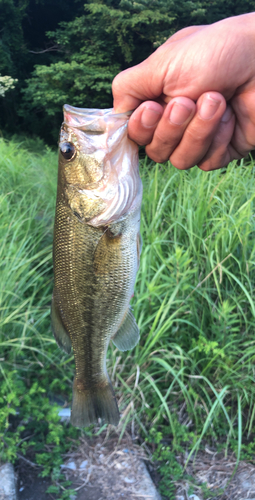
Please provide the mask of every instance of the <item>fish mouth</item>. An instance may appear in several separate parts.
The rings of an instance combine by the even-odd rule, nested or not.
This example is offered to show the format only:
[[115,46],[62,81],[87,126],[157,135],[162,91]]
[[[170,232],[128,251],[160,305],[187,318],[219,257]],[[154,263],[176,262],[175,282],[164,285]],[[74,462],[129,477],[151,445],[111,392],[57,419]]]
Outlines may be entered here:
[[127,121],[133,112],[134,111],[128,111],[124,113],[114,113],[114,108],[104,109],[82,108],[73,107],[67,104],[63,106],[64,119],[64,123],[68,126],[81,130],[89,132],[100,133],[105,133],[107,126],[107,122],[111,121],[113,117],[116,120]]

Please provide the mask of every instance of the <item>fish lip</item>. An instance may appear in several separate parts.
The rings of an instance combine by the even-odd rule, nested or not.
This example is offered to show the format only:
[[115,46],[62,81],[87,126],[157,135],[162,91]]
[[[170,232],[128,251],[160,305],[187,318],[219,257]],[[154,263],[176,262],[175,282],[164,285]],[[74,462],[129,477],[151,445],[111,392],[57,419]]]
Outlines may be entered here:
[[[64,120],[64,124],[73,128],[81,129],[86,130],[94,129],[94,119],[96,123],[96,121],[102,117],[103,121],[113,117],[124,121],[129,119],[129,118],[133,112],[133,110],[122,113],[114,113],[114,108],[103,109],[89,108],[80,108],[66,104],[63,106]],[[101,124],[102,128],[98,123],[96,127],[98,132],[102,131],[102,134],[105,130],[102,123]]]
[[114,108],[103,109],[91,108],[84,108],[76,107],[66,104],[63,107],[63,111],[70,112],[81,116],[86,114],[98,116],[113,115],[116,117],[120,117],[123,118],[131,116],[133,112],[133,110],[131,110],[126,112],[118,113],[114,113]]

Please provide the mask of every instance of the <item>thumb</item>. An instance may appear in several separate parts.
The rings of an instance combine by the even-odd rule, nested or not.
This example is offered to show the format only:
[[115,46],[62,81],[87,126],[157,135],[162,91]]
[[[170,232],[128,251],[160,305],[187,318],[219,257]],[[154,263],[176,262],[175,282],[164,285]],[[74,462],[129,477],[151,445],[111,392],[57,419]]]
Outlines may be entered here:
[[[168,47],[171,43],[196,33],[204,28],[204,26],[191,26],[176,33],[172,36],[145,60],[139,64],[120,73],[114,78],[112,85],[112,90],[114,101],[114,109],[117,113],[129,111],[136,109],[143,101],[150,100],[155,100],[163,94],[164,78],[166,72],[170,67],[175,58],[178,53],[178,49],[174,46]],[[174,73],[174,64],[173,71]]]
[[112,85],[112,90],[114,102],[114,109],[116,113],[120,113],[135,110],[144,100],[153,100],[159,97],[162,93],[163,81],[159,78],[155,78],[155,74],[153,75],[153,65],[150,64],[149,58],[141,63],[118,74],[114,79]]

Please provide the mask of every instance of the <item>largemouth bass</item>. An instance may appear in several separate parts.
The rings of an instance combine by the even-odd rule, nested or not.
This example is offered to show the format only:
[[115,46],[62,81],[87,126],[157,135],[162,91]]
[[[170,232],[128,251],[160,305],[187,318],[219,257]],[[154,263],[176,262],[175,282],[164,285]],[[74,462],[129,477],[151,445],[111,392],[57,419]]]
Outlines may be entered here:
[[129,305],[134,289],[136,274],[138,270],[141,246],[140,237],[140,214],[142,195],[142,185],[138,169],[138,147],[127,137],[127,126],[129,114],[113,114],[113,110],[78,109],[65,104],[64,109],[64,121],[60,132],[58,181],[53,251],[54,271],[54,288],[52,300],[52,328],[58,345],[69,353],[73,347],[75,366],[71,422],[74,426],[83,427],[95,422],[100,418],[105,422],[116,425],[119,421],[119,412],[113,389],[106,368],[106,356],[110,338],[121,351],[133,348],[139,340],[139,330]]

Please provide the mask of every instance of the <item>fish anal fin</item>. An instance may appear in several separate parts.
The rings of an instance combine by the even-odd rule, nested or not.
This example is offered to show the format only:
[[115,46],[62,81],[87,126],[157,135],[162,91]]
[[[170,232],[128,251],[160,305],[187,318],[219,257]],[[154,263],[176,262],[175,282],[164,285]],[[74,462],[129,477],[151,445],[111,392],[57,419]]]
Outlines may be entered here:
[[139,341],[140,336],[139,335],[139,329],[130,307],[129,307],[119,328],[117,332],[112,339],[114,344],[120,351],[124,351],[129,350],[136,346]]
[[119,421],[119,412],[113,389],[110,381],[106,378],[105,383],[91,386],[90,388],[84,388],[82,383],[81,383],[75,378],[73,388],[73,396],[71,416],[71,423],[73,426],[81,428],[86,427],[94,423],[98,423],[98,418],[100,418],[106,423],[114,425],[118,425]]
[[62,321],[58,305],[57,304],[54,296],[54,292],[53,292],[51,308],[51,324],[53,333],[56,341],[59,347],[69,354],[71,351],[72,346],[70,337],[65,328]]

